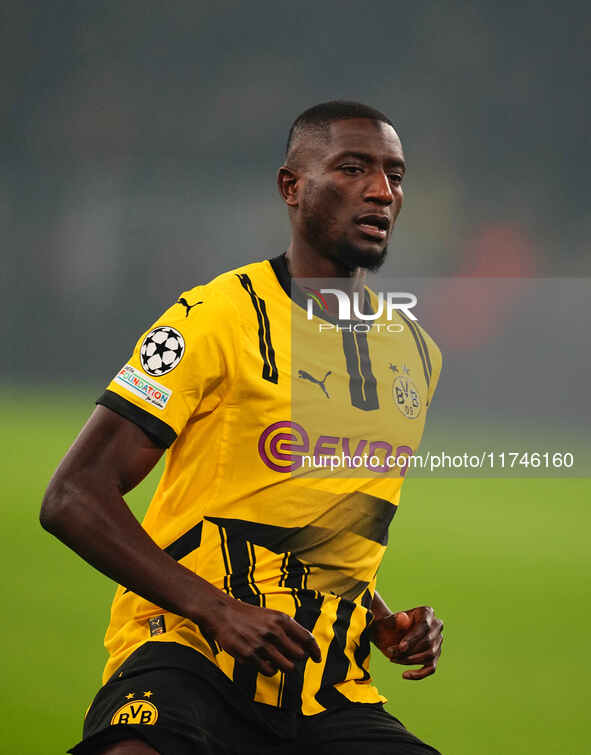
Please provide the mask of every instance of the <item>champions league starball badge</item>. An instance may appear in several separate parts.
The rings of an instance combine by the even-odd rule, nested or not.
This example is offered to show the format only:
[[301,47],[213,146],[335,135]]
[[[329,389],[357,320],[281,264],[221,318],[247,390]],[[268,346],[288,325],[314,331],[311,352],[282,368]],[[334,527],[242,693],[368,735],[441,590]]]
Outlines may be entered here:
[[140,349],[140,358],[142,367],[146,373],[155,376],[161,376],[173,370],[180,362],[184,354],[185,344],[183,337],[177,329],[167,326],[161,326],[154,329],[145,337]]

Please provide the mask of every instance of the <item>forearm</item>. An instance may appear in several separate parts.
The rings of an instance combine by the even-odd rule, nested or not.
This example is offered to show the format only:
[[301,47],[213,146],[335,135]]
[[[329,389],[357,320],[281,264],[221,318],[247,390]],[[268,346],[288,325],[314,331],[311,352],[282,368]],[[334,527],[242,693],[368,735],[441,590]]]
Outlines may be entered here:
[[93,566],[120,584],[166,610],[184,616],[201,625],[207,624],[206,617],[229,600],[224,593],[177,562],[157,545],[141,526],[130,510],[116,487],[105,483],[99,486],[96,480],[58,479],[50,485],[44,503],[41,518],[42,525]]
[[372,603],[371,610],[374,615],[375,619],[381,619],[391,614],[392,612],[388,607],[384,600],[376,590],[374,596]]
[[252,663],[261,673],[271,676],[278,671],[293,672],[294,662],[309,657],[318,662],[322,656],[313,635],[285,613],[232,598],[178,563],[155,543],[135,518],[123,499],[125,492],[134,488],[153,468],[162,454],[162,448],[133,423],[100,405],[95,410],[54,474],[44,498],[40,517],[42,526],[75,551],[92,566],[157,606],[192,620],[234,658]]

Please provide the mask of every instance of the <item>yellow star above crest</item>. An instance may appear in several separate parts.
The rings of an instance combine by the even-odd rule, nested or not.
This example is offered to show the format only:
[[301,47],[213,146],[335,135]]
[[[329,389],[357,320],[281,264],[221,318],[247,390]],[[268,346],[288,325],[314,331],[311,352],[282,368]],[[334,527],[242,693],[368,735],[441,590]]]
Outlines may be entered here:
[[153,692],[151,691],[145,691],[144,693],[144,697],[150,698],[153,694]]
[[128,699],[131,699],[135,697],[135,693],[131,692],[129,694],[125,696],[127,700]]

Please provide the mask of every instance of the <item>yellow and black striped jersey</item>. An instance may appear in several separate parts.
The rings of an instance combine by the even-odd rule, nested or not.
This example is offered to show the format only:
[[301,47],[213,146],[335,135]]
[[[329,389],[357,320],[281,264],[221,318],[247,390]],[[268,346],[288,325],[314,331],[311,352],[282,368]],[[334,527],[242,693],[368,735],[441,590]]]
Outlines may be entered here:
[[141,337],[128,363],[123,366],[98,402],[136,423],[167,452],[164,472],[142,525],[154,540],[178,561],[235,598],[288,613],[314,634],[322,653],[322,664],[306,663],[291,673],[265,677],[249,665],[237,663],[186,618],[170,614],[120,586],[116,593],[105,641],[109,655],[104,680],[142,643],[161,640],[180,643],[204,655],[253,700],[309,716],[348,701],[377,702],[384,699],[373,686],[369,672],[371,605],[390,523],[397,507],[408,458],[417,450],[442,363],[438,347],[417,323],[397,311],[387,330],[385,316],[366,328],[340,326],[315,303],[312,316],[299,295],[293,295],[285,257],[280,257],[235,269],[184,293]]

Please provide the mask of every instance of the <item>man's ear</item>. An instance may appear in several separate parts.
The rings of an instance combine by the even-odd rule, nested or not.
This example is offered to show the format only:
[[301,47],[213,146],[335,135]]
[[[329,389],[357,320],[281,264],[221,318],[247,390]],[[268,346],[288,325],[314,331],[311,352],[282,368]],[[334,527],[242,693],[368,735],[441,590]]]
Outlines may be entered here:
[[284,165],[278,170],[277,181],[277,186],[282,197],[288,206],[293,207],[298,207],[298,201],[299,177],[296,172]]

